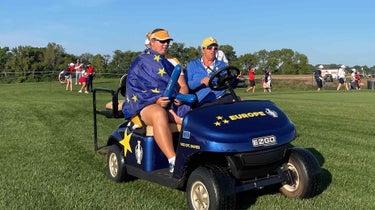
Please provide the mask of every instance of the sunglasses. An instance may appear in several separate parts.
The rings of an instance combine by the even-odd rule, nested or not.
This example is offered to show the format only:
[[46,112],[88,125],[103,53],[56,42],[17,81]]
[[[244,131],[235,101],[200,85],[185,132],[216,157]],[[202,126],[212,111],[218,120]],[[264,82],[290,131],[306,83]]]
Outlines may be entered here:
[[171,40],[169,39],[165,40],[161,40],[155,39],[157,41],[161,43],[162,44],[168,43],[169,44]]
[[205,48],[205,49],[212,50],[213,49],[214,50],[218,50],[218,47],[216,46],[208,46],[206,47]]

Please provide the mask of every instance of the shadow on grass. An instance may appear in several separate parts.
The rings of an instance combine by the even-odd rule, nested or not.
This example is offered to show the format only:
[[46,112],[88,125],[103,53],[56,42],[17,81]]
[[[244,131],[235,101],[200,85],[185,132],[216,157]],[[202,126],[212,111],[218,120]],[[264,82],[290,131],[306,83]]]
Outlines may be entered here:
[[260,190],[252,190],[239,193],[236,196],[236,209],[247,209],[251,207],[251,206],[255,204],[258,198],[259,197],[267,195],[271,195],[279,193],[278,189],[278,185],[273,185],[275,186],[269,186],[264,188]]
[[[237,194],[237,202],[236,209],[247,209],[254,205],[259,197],[267,195],[271,195],[278,194],[279,192],[280,185],[276,184],[276,185],[266,187],[260,190],[254,190],[242,192]],[[321,175],[322,176],[322,180],[320,190],[317,195],[313,196],[315,197],[319,195],[328,188],[332,181],[332,175],[327,169],[321,168]],[[322,154],[315,149],[313,148],[305,148],[309,151],[315,156],[320,166],[320,168],[324,164],[325,160]]]
[[329,170],[322,168],[322,167],[325,162],[325,160],[322,154],[314,148],[307,148],[316,158],[317,159],[319,164],[321,167],[322,180],[321,187],[321,192],[325,191],[332,182],[332,175],[329,171]]

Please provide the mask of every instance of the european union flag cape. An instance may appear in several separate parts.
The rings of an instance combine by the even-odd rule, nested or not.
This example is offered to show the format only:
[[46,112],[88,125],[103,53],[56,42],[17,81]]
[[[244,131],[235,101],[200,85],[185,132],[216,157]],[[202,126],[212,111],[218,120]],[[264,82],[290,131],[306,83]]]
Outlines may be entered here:
[[[154,103],[158,98],[162,96],[168,84],[171,75],[173,71],[174,67],[163,55],[158,54],[152,49],[147,50],[136,58],[131,65],[127,76],[126,85],[126,95],[125,102],[123,105],[123,111],[125,119],[129,118],[139,113],[144,107]],[[176,93],[178,89],[178,84],[175,88]]]

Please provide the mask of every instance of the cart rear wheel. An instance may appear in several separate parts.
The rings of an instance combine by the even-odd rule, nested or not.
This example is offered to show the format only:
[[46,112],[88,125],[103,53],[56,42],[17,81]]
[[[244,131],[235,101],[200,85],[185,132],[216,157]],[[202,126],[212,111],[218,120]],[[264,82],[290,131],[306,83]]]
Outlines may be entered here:
[[107,164],[107,175],[109,179],[114,181],[119,182],[127,181],[129,176],[128,176],[125,165],[125,160],[121,150],[119,146],[117,145],[112,145],[108,147]]

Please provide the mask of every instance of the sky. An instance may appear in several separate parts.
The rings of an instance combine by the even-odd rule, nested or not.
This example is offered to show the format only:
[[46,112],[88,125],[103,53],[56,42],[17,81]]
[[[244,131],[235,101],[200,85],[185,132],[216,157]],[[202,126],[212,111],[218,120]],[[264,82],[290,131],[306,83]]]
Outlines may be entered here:
[[209,36],[216,38],[221,45],[231,45],[238,56],[248,53],[254,53],[261,50],[278,50],[286,48],[306,55],[312,65],[324,64],[365,65],[371,67],[375,65],[375,1],[371,0],[226,0],[187,0],[183,1],[173,0],[152,1],[132,0],[2,0],[0,4],[0,47],[8,47],[12,48],[20,46],[46,47],[48,43],[55,43],[61,45],[67,53],[79,56],[84,53],[113,55],[114,50],[129,51],[142,51],[144,47],[145,34],[156,28],[163,28],[168,30],[171,37],[178,43],[184,43],[186,47],[196,47],[200,45],[203,39]]

